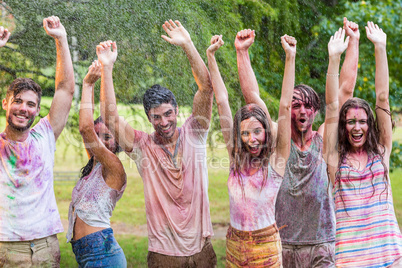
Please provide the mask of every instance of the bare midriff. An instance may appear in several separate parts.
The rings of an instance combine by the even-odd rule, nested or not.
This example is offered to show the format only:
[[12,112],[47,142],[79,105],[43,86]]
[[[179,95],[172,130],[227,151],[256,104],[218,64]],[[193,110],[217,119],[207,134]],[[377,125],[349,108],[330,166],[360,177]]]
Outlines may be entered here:
[[82,220],[77,215],[76,220],[74,225],[73,240],[78,240],[87,235],[106,229],[107,228],[101,227],[94,227],[87,224]]

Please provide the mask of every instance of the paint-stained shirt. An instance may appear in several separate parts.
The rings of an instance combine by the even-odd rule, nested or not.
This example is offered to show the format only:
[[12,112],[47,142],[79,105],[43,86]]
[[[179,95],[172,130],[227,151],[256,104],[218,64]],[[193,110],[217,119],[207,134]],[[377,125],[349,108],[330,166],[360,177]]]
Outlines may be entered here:
[[190,256],[200,252],[204,246],[206,238],[213,236],[213,231],[210,216],[208,194],[208,175],[206,153],[207,130],[203,129],[194,117],[190,116],[179,130],[179,140],[177,156],[173,159],[163,147],[155,142],[155,133],[149,134],[139,131],[135,131],[134,149],[128,155],[135,161],[139,172],[143,180],[148,232],[148,247],[149,251],[172,256]]
[[55,143],[55,138],[54,133],[47,117],[40,120],[31,130],[26,140],[22,142],[18,142],[7,139],[5,132],[0,134],[0,156],[1,160],[0,169],[0,241],[20,241],[31,240],[46,237],[58,233],[63,232],[63,228],[56,203],[53,186],[53,174]]
[[264,172],[261,167],[254,175],[249,175],[242,173],[240,177],[234,175],[233,168],[230,172],[228,182],[228,188],[230,204],[230,225],[236,229],[244,231],[253,231],[265,228],[275,223],[275,203],[278,191],[283,179],[269,164],[267,172]]
[[312,139],[309,149],[305,151],[301,151],[291,140],[291,149],[285,172],[284,179],[279,191],[276,203],[276,220],[279,227],[285,226],[280,231],[281,240],[283,244],[298,245],[311,245],[335,241],[335,206],[331,191],[332,185],[328,186],[327,166],[322,156],[323,142],[321,136],[316,132]]
[[396,260],[402,257],[402,236],[395,215],[391,188],[390,183],[384,182],[384,167],[379,156],[369,157],[366,167],[362,170],[358,170],[345,163],[340,168],[340,180],[335,181],[334,191],[336,210],[336,233],[335,258],[337,267],[388,267]]
[[74,188],[72,194],[72,202],[70,203],[68,216],[69,220],[69,226],[67,234],[67,242],[70,242],[72,238],[75,221],[77,216],[89,226],[105,228],[110,228],[110,218],[118,200],[121,198],[126,187],[126,182],[119,191],[108,186],[102,175],[102,164],[97,163],[90,174],[80,179]]

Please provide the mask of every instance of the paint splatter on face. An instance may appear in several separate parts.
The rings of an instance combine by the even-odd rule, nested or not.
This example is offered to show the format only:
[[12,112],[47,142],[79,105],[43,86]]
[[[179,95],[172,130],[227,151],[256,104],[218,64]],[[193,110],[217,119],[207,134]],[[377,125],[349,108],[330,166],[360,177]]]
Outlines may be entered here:
[[368,124],[367,122],[368,118],[366,113],[364,109],[360,108],[352,108],[347,111],[346,116],[346,127],[347,135],[349,142],[354,150],[362,148],[365,143],[367,138]]
[[25,90],[15,96],[11,96],[8,100],[3,100],[3,109],[6,110],[6,117],[8,125],[14,129],[20,131],[25,131],[29,129],[33,123],[35,118],[39,114],[39,110],[38,98],[35,92],[30,90]]
[[265,131],[261,122],[254,117],[251,117],[240,122],[240,132],[242,141],[245,145],[248,151],[252,157],[257,157],[260,155],[264,145],[265,139]]
[[297,91],[295,91],[293,95],[292,105],[291,112],[291,123],[292,129],[296,129],[299,133],[304,133],[309,130],[312,126],[316,113],[313,106],[309,103],[308,103],[306,99],[303,99],[302,95]]

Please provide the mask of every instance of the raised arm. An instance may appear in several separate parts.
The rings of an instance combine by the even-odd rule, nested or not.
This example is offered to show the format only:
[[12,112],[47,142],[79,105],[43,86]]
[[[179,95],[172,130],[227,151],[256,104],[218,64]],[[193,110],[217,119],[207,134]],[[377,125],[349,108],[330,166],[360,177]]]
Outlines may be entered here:
[[252,68],[248,50],[253,43],[255,38],[255,30],[245,29],[237,33],[235,40],[235,45],[237,56],[237,62],[239,78],[240,86],[244,97],[247,104],[254,103],[261,107],[267,115],[269,123],[270,123],[274,136],[276,136],[276,131],[277,125],[274,121],[273,123],[271,118],[266,105],[264,101],[260,98],[258,83],[255,76],[254,72]]
[[233,144],[232,140],[233,124],[233,120],[228,98],[228,93],[222,78],[220,74],[219,70],[214,54],[224,43],[221,35],[216,35],[211,38],[211,44],[207,51],[208,65],[211,77],[212,84],[218,108],[219,115],[222,134],[230,157],[232,156]]
[[117,47],[116,42],[109,41],[101,42],[96,48],[98,59],[101,64],[101,90],[100,94],[101,108],[101,115],[107,127],[113,134],[116,140],[123,149],[128,152],[132,151],[134,139],[134,129],[121,117],[119,117],[117,109],[116,100],[113,82],[113,70],[114,64],[117,58]]
[[349,39],[349,35],[344,41],[345,34],[345,30],[340,28],[330,39],[328,45],[329,61],[326,84],[326,107],[325,126],[323,142],[324,149],[323,156],[327,164],[330,178],[333,186],[335,182],[335,176],[338,166],[337,134],[339,117],[339,102],[338,98],[339,90],[339,82],[338,75],[341,55],[348,45]]
[[278,137],[277,141],[275,162],[272,164],[277,173],[283,176],[285,172],[286,163],[290,154],[291,132],[291,109],[295,78],[295,68],[296,46],[296,39],[285,34],[281,39],[282,46],[286,54],[284,74],[282,85],[281,97],[279,106],[278,127],[278,133],[282,133]]
[[390,114],[389,95],[389,74],[386,50],[386,35],[378,25],[370,21],[367,23],[366,30],[367,38],[374,44],[375,52],[375,59],[376,65],[375,80],[376,102],[376,111],[378,126],[380,133],[380,143],[385,146],[385,158],[389,160],[389,158],[392,148],[392,122]]
[[57,16],[53,16],[43,19],[43,26],[47,34],[55,39],[57,55],[55,87],[55,92],[48,116],[51,125],[56,139],[56,141],[66,124],[71,106],[73,97],[75,84],[73,68],[71,57],[68,44],[66,31],[64,27]]
[[2,26],[0,26],[0,47],[4,47],[6,44],[11,34],[12,33],[7,30],[9,29],[7,29]]
[[184,50],[190,63],[195,80],[198,86],[198,90],[194,97],[192,114],[205,130],[209,128],[212,111],[213,91],[208,70],[205,64],[194,45],[188,32],[181,24],[178,20],[174,21],[170,20],[165,22],[162,26],[164,30],[169,36],[162,35],[162,38],[171,44],[179,46]]
[[107,149],[97,135],[94,128],[93,113],[93,93],[95,82],[101,77],[101,66],[98,61],[94,61],[90,67],[88,72],[83,81],[82,95],[79,116],[79,130],[82,136],[87,149],[91,152],[95,159],[101,163],[103,168],[102,174],[108,186],[119,191],[123,186],[126,179],[126,175],[122,163],[114,153]]
[[344,24],[343,28],[346,34],[349,38],[349,43],[346,52],[345,59],[342,66],[340,74],[339,83],[339,91],[340,89],[339,98],[339,107],[341,107],[348,99],[353,97],[354,88],[356,83],[357,73],[358,68],[359,48],[359,41],[360,35],[358,27],[358,24],[351,21],[348,21],[346,17],[344,17]]

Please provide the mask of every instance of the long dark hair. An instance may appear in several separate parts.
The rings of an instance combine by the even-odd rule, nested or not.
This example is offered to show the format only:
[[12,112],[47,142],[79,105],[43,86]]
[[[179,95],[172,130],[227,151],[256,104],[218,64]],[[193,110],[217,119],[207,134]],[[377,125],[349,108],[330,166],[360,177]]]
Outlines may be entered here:
[[241,177],[241,170],[245,165],[250,166],[251,156],[241,138],[240,127],[241,122],[252,117],[258,120],[262,125],[265,132],[265,140],[260,154],[258,158],[261,160],[261,165],[263,169],[263,182],[261,188],[262,189],[266,183],[268,172],[268,167],[269,161],[273,151],[271,129],[268,120],[267,116],[263,110],[259,106],[255,104],[249,104],[244,106],[238,110],[234,117],[233,126],[233,148],[232,152],[233,166],[233,173],[238,179],[242,188],[242,192],[244,197],[244,186],[243,181]]
[[[89,160],[85,166],[80,170],[80,179],[89,175],[91,172],[93,168],[94,162],[95,164],[94,157],[95,156],[91,156]],[[95,126],[100,123],[104,123],[101,117],[100,116],[95,120],[94,121],[94,126]],[[118,153],[122,151],[122,149],[118,144],[116,141],[116,149],[114,153]]]
[[[385,188],[381,195],[385,190],[388,196],[388,183],[389,185],[388,170],[384,162],[384,157],[385,149],[384,145],[380,143],[380,133],[378,127],[378,121],[374,117],[373,111],[371,109],[368,102],[359,98],[351,98],[345,102],[340,111],[338,133],[338,150],[339,154],[338,167],[335,179],[339,185],[340,191],[342,186],[340,182],[341,176],[340,168],[345,162],[347,153],[351,151],[352,147],[349,141],[346,129],[346,115],[349,109],[360,108],[366,112],[367,116],[367,123],[368,127],[366,141],[363,146],[363,148],[367,153],[369,159],[378,155],[379,156],[384,169],[384,175],[383,179],[385,184]],[[374,174],[372,168],[374,161],[372,161],[370,165],[370,171],[372,175],[372,179],[374,178]],[[373,188],[372,197],[375,191],[373,180],[371,182]],[[342,194],[341,196],[342,202],[343,202]]]

